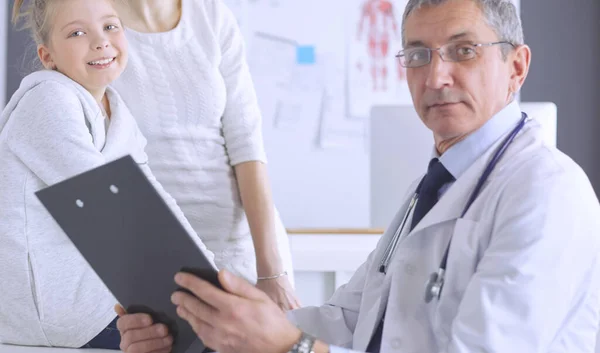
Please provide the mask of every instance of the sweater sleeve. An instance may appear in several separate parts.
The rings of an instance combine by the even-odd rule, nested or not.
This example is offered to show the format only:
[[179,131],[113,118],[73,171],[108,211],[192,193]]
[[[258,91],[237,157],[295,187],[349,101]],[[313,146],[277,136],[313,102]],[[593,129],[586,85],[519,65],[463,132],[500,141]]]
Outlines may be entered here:
[[219,0],[214,0],[214,12],[217,38],[221,49],[222,56],[219,68],[224,80],[226,88],[226,105],[222,121],[224,138],[231,165],[235,165],[248,161],[260,161],[266,164],[266,157],[262,134],[262,119],[253,83],[250,74],[245,54],[245,46],[243,37],[233,13]]
[[105,158],[95,147],[90,133],[85,123],[85,115],[78,97],[60,83],[48,81],[38,84],[25,94],[13,112],[6,126],[8,145],[12,152],[47,185],[51,185],[87,171],[105,163]]

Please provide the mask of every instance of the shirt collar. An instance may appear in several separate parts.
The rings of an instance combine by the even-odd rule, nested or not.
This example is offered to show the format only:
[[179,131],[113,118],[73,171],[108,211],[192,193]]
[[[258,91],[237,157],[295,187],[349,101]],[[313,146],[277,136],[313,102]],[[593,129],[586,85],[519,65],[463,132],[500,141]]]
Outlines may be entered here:
[[450,172],[455,179],[458,179],[478,158],[500,138],[517,124],[521,118],[521,110],[518,102],[514,100],[506,106],[483,125],[483,126],[449,149],[441,156],[439,156],[435,147],[434,148],[433,158],[439,158],[444,167]]

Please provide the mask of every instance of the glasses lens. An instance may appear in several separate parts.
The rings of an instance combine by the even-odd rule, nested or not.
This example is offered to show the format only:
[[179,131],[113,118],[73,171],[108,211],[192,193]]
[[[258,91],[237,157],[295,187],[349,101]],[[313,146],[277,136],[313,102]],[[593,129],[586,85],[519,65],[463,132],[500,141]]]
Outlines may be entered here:
[[402,66],[406,67],[411,68],[417,67],[425,65],[429,62],[430,58],[430,53],[429,49],[425,48],[412,48],[401,51],[399,56],[400,60]]
[[443,50],[445,57],[452,61],[464,61],[472,59],[476,56],[477,52],[476,51],[476,47],[471,43],[449,43]]

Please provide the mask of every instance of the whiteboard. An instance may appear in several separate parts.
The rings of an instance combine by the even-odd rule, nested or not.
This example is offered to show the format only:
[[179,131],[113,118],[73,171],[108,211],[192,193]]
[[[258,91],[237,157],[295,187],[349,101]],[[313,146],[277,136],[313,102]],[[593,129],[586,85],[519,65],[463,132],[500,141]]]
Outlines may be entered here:
[[384,31],[388,37],[386,54],[370,51],[369,31],[365,21],[364,0],[224,0],[238,19],[245,38],[248,60],[263,117],[263,132],[268,159],[269,174],[275,202],[286,227],[367,227],[371,224],[370,191],[371,177],[369,151],[369,113],[373,106],[398,105],[411,106],[412,102],[402,70],[398,66],[394,56],[401,48],[401,20],[406,0],[389,0],[393,10],[393,17],[379,16],[374,28],[380,33]]
[[[287,227],[365,227],[369,220],[368,189],[369,177],[366,139],[367,129],[363,121],[353,121],[347,118],[345,112],[347,108],[345,99],[347,23],[343,14],[348,2],[315,0],[297,1],[280,0],[276,5],[270,0],[257,1],[247,9],[250,20],[245,27],[248,45],[249,62],[263,116],[263,132],[269,163],[269,171],[275,202]],[[314,47],[316,63],[309,65],[297,65],[296,50],[300,45]],[[263,65],[256,62],[256,52],[268,54],[259,57]],[[277,37],[269,41],[268,37]]]

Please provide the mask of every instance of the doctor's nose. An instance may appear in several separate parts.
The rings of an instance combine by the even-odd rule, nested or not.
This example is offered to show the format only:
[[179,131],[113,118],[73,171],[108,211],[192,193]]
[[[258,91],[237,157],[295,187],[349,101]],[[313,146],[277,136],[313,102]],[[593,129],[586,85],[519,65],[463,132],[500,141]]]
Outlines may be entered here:
[[455,63],[444,61],[441,56],[434,52],[432,55],[430,63],[428,65],[428,72],[427,77],[426,86],[431,89],[437,90],[441,89],[446,86],[451,86],[453,82],[452,75],[451,76],[452,69],[452,65]]

